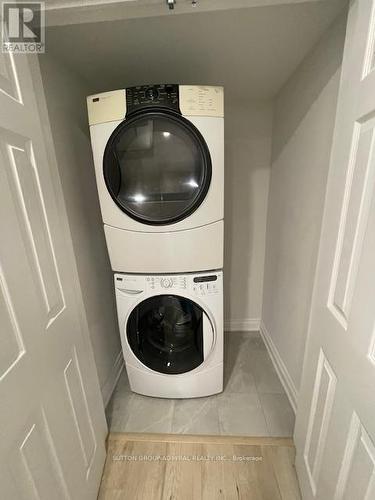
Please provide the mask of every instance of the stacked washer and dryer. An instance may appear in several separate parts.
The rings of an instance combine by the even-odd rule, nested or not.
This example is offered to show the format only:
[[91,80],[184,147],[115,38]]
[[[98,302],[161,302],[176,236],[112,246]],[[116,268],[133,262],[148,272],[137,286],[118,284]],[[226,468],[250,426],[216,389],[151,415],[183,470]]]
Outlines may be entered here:
[[125,363],[131,389],[140,394],[158,397],[177,398],[201,397],[221,392],[223,388],[223,272],[224,177],[224,100],[222,87],[162,84],[149,86],[140,86],[93,95],[87,98],[89,121],[97,185],[107,245],[114,278],[119,326]]

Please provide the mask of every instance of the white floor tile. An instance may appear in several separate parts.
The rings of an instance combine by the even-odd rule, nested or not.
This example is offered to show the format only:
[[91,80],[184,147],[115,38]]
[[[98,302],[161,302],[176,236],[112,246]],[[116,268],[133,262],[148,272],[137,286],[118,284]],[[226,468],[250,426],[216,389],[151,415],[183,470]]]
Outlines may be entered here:
[[240,394],[224,394],[217,397],[218,403],[220,428],[221,434],[233,435],[267,436],[268,432],[266,423],[259,398],[257,394]]
[[251,365],[251,370],[254,375],[256,387],[259,394],[270,393],[273,394],[286,394],[277,374],[267,351],[252,351],[249,356]]
[[182,400],[176,400],[175,403],[174,414],[172,424],[172,432],[176,433],[193,434],[220,434],[218,407],[216,395],[205,398],[188,399]]
[[106,410],[108,425],[109,429],[114,432],[123,432],[126,427],[127,421],[131,411],[133,394],[129,392],[123,391],[118,391],[114,393],[114,394]]
[[285,437],[292,437],[294,428],[295,418],[293,410],[286,395],[282,394],[260,394],[261,403],[266,420],[270,436]]
[[114,392],[131,392],[130,386],[129,384],[128,377],[126,371],[126,369],[124,368],[120,376],[118,381]]
[[231,371],[229,367],[225,369],[224,374],[224,393],[256,393],[257,391],[254,377],[250,370],[249,366],[238,363],[233,366]]
[[174,401],[169,399],[155,398],[133,394],[131,399],[129,417],[126,422],[124,432],[153,432],[170,433],[172,428],[172,421],[174,405]]

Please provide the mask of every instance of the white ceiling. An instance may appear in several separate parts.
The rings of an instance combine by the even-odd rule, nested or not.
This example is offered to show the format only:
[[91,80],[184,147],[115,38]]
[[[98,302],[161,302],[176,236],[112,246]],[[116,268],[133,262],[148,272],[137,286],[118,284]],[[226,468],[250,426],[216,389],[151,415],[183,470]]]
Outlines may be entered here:
[[307,2],[288,5],[246,8],[166,16],[50,27],[46,31],[46,50],[60,58],[88,82],[88,92],[98,92],[145,83],[192,83],[224,85],[232,101],[268,99],[273,97],[313,46],[327,29],[346,3],[342,0],[331,0],[320,2]]

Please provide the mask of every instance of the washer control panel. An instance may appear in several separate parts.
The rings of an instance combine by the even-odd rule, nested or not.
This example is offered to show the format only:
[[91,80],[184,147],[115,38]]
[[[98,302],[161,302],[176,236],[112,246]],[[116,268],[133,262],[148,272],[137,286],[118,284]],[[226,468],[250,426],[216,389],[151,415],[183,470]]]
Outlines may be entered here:
[[216,294],[220,293],[222,286],[222,273],[206,273],[208,274],[196,275],[165,275],[161,276],[155,275],[146,277],[146,284],[149,289],[158,293],[176,293],[183,290],[189,291],[195,295],[202,296]]
[[222,278],[221,274],[209,274],[205,275],[197,276],[193,278],[193,285],[192,289],[195,294],[202,296],[218,294],[221,289],[221,278]]
[[174,275],[166,276],[161,276],[156,275],[152,276],[146,276],[146,282],[148,286],[151,290],[156,290],[159,292],[169,292],[174,293],[178,290],[186,290],[188,287],[188,281],[186,275],[178,276]]
[[176,275],[135,275],[115,274],[114,278],[116,288],[120,291],[129,295],[140,295],[146,291],[152,294],[178,294],[183,292],[202,297],[210,295],[216,295],[222,292],[222,272],[213,272],[209,273]]

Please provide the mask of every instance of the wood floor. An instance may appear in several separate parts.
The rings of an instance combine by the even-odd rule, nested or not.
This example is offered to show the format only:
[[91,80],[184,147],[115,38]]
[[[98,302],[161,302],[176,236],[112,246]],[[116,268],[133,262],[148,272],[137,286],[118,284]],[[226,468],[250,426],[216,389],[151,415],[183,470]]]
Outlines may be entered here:
[[295,452],[292,440],[287,438],[263,438],[216,436],[199,436],[156,434],[118,434],[114,433],[109,435],[107,459],[98,500],[217,500],[221,499],[230,500],[301,500],[294,466],[294,456]]

